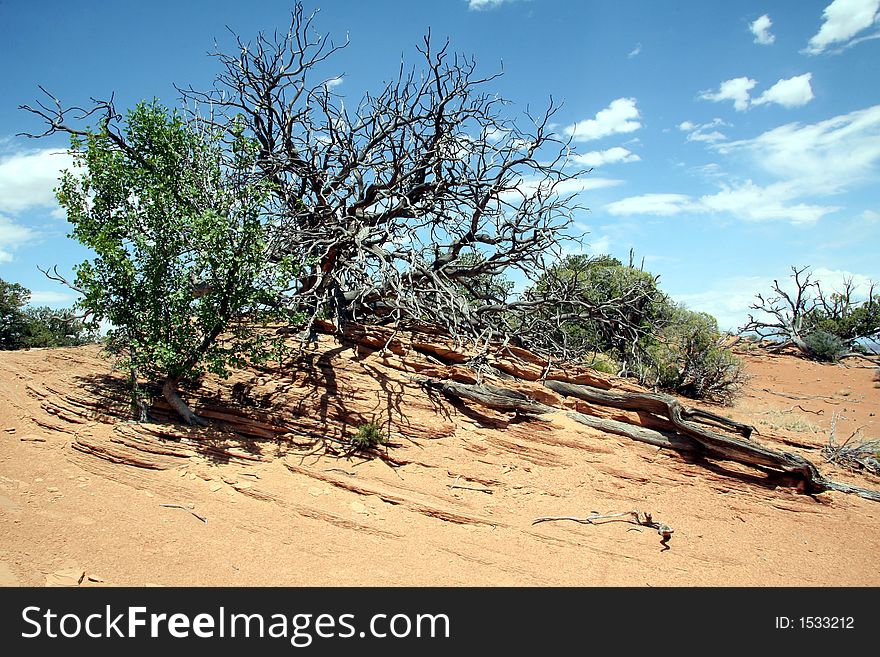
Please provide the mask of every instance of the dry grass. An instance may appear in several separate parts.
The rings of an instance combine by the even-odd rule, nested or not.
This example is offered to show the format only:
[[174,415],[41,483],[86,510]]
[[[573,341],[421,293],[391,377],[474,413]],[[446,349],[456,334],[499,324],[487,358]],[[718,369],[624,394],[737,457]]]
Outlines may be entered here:
[[758,422],[763,425],[775,430],[787,430],[802,433],[818,434],[823,432],[822,428],[811,422],[803,415],[789,411],[772,409],[763,412],[762,417]]

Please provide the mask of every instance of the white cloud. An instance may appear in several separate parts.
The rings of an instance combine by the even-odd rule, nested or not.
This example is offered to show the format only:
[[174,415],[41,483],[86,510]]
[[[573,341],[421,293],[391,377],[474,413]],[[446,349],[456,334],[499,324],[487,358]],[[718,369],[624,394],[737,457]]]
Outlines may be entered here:
[[754,106],[769,103],[775,103],[787,108],[801,107],[814,98],[813,91],[811,87],[811,73],[807,73],[787,79],[781,79],[751,102]]
[[8,262],[13,259],[13,252],[21,245],[35,238],[36,234],[28,228],[15,223],[7,217],[0,215],[0,263]]
[[722,82],[717,92],[709,91],[704,91],[700,93],[700,98],[716,102],[727,100],[733,100],[736,111],[743,111],[747,109],[749,105],[751,89],[757,84],[757,81],[746,77],[739,77]]
[[699,125],[689,121],[684,121],[677,126],[679,130],[690,133],[686,136],[688,141],[702,142],[711,144],[728,139],[725,134],[713,129],[720,126],[731,125],[718,118],[714,118],[711,122]]
[[760,17],[750,24],[749,29],[755,37],[754,42],[761,45],[769,45],[775,42],[775,36],[769,31],[772,25],[772,22],[769,16],[765,14]]
[[629,197],[606,205],[605,209],[611,214],[616,216],[645,214],[665,216],[672,216],[692,209],[693,203],[689,196],[680,194],[662,193],[644,194],[644,195]]
[[756,86],[757,81],[746,77],[740,77],[722,82],[717,91],[704,91],[699,94],[701,99],[717,102],[728,100],[734,101],[734,106],[737,111],[746,111],[750,106],[774,103],[789,108],[799,107],[804,105],[814,98],[811,82],[812,74],[807,73],[787,79],[780,79],[771,87],[763,92],[758,98],[752,99],[750,95],[751,90]]
[[800,194],[835,194],[858,184],[877,180],[877,166],[880,161],[880,104],[812,124],[790,123],[768,131],[753,139],[720,144],[715,147],[721,154],[746,153],[757,166],[776,178],[789,181]]
[[724,186],[721,191],[714,194],[702,196],[691,209],[719,213],[729,213],[737,218],[750,221],[784,220],[794,224],[812,224],[824,216],[842,208],[838,206],[826,206],[803,203],[790,203],[800,197],[799,190],[788,183],[776,183],[761,187],[749,180],[744,183],[732,186]]
[[344,80],[344,76],[337,76],[327,80],[322,84],[328,89],[332,89],[342,84]]
[[633,50],[628,53],[627,57],[631,59],[634,58],[639,55],[642,49],[642,45],[640,41],[635,47]]
[[610,103],[608,107],[599,111],[594,118],[581,121],[569,126],[564,129],[565,133],[576,141],[589,141],[616,134],[633,132],[641,128],[641,123],[637,120],[640,116],[636,104],[636,98],[618,98]]
[[853,285],[853,292],[856,298],[860,298],[864,299],[874,280],[870,277],[859,273],[855,273],[845,270],[840,270],[830,269],[826,267],[817,267],[812,270],[813,275],[813,279],[820,283],[823,292],[828,293],[838,291],[842,291],[846,282],[851,281]]
[[[843,209],[840,205],[816,203],[814,198],[835,196],[859,185],[876,184],[880,159],[880,105],[811,124],[790,123],[766,132],[753,139],[713,145],[713,150],[723,155],[743,155],[756,171],[766,173],[773,181],[767,184],[758,184],[750,180],[724,183],[717,192],[697,198],[681,194],[661,193],[630,197],[609,204],[605,209],[613,215],[636,215],[643,214],[669,216],[685,213],[724,213],[745,221],[762,221],[781,220],[796,224],[812,224],[827,215]],[[683,130],[699,127],[689,121],[678,125]]]
[[32,291],[30,300],[32,305],[47,305],[51,306],[60,305],[70,305],[78,298],[75,294],[68,292],[64,292],[41,290]]
[[871,224],[876,223],[880,223],[880,212],[872,210],[865,210],[861,215],[861,219],[865,222]]
[[468,0],[468,9],[476,11],[482,11],[495,8],[507,2],[516,1],[514,0]]
[[738,276],[720,281],[711,289],[695,293],[671,293],[673,299],[694,311],[708,313],[717,319],[720,330],[736,332],[746,321],[750,306],[755,300],[755,294],[768,289],[772,282],[772,277],[746,276]]
[[725,135],[719,131],[704,132],[696,131],[687,136],[687,141],[692,141],[710,143],[714,143],[728,139]]
[[719,192],[695,198],[687,195],[670,193],[655,193],[625,198],[606,205],[605,210],[616,216],[648,215],[673,216],[686,213],[729,214],[738,219],[753,222],[777,220],[787,221],[795,225],[814,223],[824,216],[839,210],[839,206],[815,205],[801,202],[793,203],[799,196],[799,191],[787,183],[776,183],[766,186],[759,186],[749,180],[736,185],[724,185]]
[[0,212],[14,214],[33,207],[48,207],[57,205],[53,189],[57,185],[61,169],[72,168],[72,158],[67,152],[56,149],[44,149],[38,151],[19,153],[7,156],[0,156]]
[[824,21],[819,30],[810,40],[805,52],[809,54],[819,54],[825,51],[830,45],[845,43],[864,30],[869,28],[877,22],[880,5],[880,0],[835,0],[824,9],[823,14]]
[[642,158],[627,149],[619,146],[605,150],[597,151],[592,151],[581,154],[574,154],[569,158],[578,164],[588,167],[599,167],[606,164],[637,162]]

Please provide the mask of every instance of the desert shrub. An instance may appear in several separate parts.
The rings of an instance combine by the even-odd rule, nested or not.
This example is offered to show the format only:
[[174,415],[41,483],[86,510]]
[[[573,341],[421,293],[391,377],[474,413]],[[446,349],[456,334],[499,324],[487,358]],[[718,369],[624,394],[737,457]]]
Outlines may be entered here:
[[694,312],[671,303],[667,309],[668,319],[666,325],[647,348],[649,357],[639,373],[642,380],[689,397],[728,403],[742,386],[745,378],[743,364],[724,345],[724,336],[719,332],[715,318],[705,313]]
[[350,438],[352,447],[359,450],[366,450],[388,442],[388,438],[383,432],[381,427],[375,420],[358,426],[358,431]]
[[820,329],[808,333],[803,339],[809,349],[812,356],[818,360],[833,362],[838,360],[848,349],[846,342],[836,335]]
[[552,341],[566,346],[569,352],[584,354],[601,352],[617,362],[624,371],[633,371],[642,351],[644,338],[653,334],[662,320],[668,299],[658,287],[654,276],[636,267],[624,265],[621,261],[608,255],[599,256],[573,255],[565,258],[548,269],[535,286],[535,291],[539,294],[555,288],[565,289],[570,296],[558,302],[560,314],[576,314],[579,309],[591,308],[593,317],[561,322]]
[[542,285],[568,283],[574,295],[567,302],[597,309],[594,316],[561,323],[554,341],[565,345],[590,367],[607,373],[633,375],[643,384],[664,389],[695,398],[729,402],[745,380],[743,365],[725,346],[715,319],[709,314],[693,312],[677,305],[658,287],[657,280],[652,274],[608,256],[569,256],[551,268],[538,284],[539,292]]
[[615,375],[620,371],[620,365],[611,358],[603,354],[597,354],[588,365],[591,369],[608,374]]

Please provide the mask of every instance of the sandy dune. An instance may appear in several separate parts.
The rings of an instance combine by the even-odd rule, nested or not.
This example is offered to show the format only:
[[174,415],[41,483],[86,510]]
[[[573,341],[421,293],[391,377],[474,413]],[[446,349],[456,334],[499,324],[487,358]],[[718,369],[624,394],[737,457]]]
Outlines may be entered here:
[[[169,423],[138,425],[125,421],[125,400],[98,347],[0,353],[0,583],[7,585],[576,585],[747,585],[880,585],[880,504],[837,492],[810,497],[759,472],[731,463],[699,463],[678,454],[583,427],[561,413],[532,418],[488,411],[428,394],[411,375],[443,369],[439,361],[402,348],[387,354],[340,345],[327,336],[297,366],[275,373],[240,373],[222,386],[210,379],[188,396],[200,413],[241,429],[239,435],[217,428],[192,430]],[[864,438],[879,437],[880,393],[868,368],[820,365],[785,356],[747,356],[750,384],[734,408],[713,410],[754,425],[763,444],[804,454],[834,478],[877,489],[880,479],[824,464],[820,452],[833,422],[840,441],[858,429]],[[675,529],[667,550],[654,530],[617,521],[591,525],[563,521],[531,524],[539,516],[585,516],[639,509]],[[380,459],[346,455],[340,443],[360,423],[376,418],[391,433],[391,442]],[[312,443],[320,436],[336,455]]]

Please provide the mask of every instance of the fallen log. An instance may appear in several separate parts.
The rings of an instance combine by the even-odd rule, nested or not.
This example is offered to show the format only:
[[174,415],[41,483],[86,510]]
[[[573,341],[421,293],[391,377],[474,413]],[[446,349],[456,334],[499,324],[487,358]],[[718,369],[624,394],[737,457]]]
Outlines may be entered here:
[[683,406],[676,398],[668,395],[650,393],[616,392],[554,380],[546,380],[543,385],[564,396],[575,397],[588,402],[625,410],[644,411],[665,417],[682,433],[698,438],[705,430],[686,421],[693,418],[732,428],[746,438],[750,438],[753,428],[749,425],[736,422],[717,414]]
[[[800,455],[780,451],[749,441],[716,433],[684,420],[682,405],[672,397],[647,393],[614,393],[566,383],[546,381],[545,385],[563,395],[567,391],[581,399],[594,403],[664,415],[671,421],[680,435],[657,431],[613,420],[604,420],[577,413],[568,413],[569,417],[588,426],[659,446],[684,451],[701,451],[707,456],[741,463],[760,469],[784,473],[799,479],[805,492],[813,494],[831,490],[852,494],[874,501],[880,501],[880,492],[834,481],[824,477],[813,463]],[[426,379],[421,382],[426,388],[438,390],[448,396],[476,403],[498,410],[536,414],[555,412],[559,409],[537,401],[520,392],[486,384],[479,385]],[[728,421],[733,426],[739,424]]]

